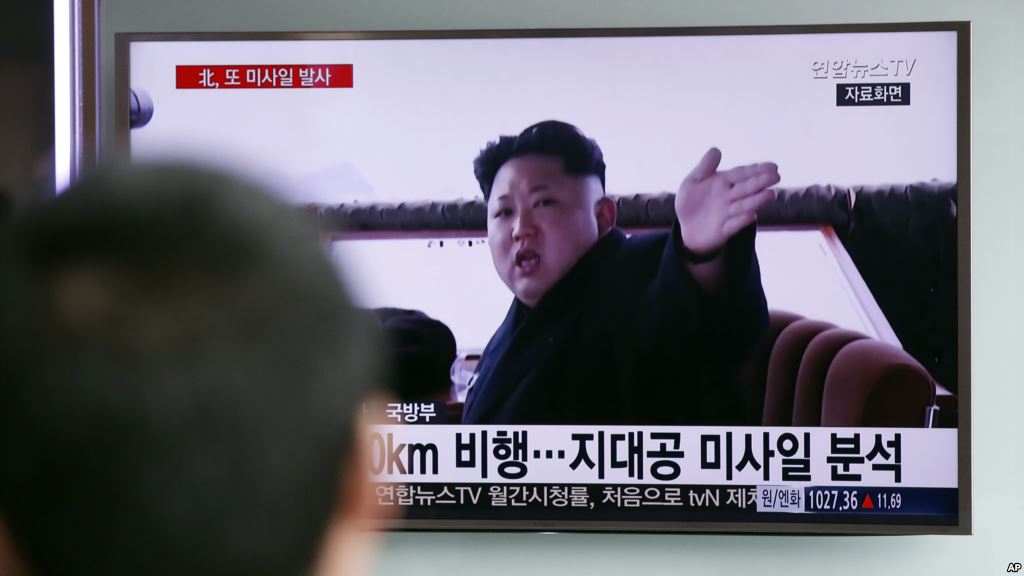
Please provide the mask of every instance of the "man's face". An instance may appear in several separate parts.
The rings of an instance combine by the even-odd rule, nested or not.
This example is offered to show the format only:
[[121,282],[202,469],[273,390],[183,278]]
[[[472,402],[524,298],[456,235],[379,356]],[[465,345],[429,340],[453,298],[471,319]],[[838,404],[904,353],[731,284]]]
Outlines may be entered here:
[[565,174],[561,158],[534,155],[512,158],[500,168],[495,177],[488,204],[488,240],[494,264],[499,276],[519,300],[531,307],[536,306],[547,291],[570,270],[580,257],[596,243],[600,235],[597,213],[604,194],[597,176],[574,176]]

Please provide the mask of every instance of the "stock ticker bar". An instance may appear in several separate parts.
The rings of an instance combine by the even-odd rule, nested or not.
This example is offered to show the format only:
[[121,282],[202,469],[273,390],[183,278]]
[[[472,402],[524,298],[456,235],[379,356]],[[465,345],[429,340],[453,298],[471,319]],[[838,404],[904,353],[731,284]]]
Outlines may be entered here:
[[511,484],[382,483],[375,486],[377,501],[380,506],[401,508],[404,516],[410,519],[522,520],[613,521],[621,520],[665,522],[692,521],[772,521],[817,523],[840,520],[899,524],[903,519],[922,523],[955,524],[957,511],[957,489],[942,488],[747,486],[695,485]]
[[830,486],[826,487],[804,487],[805,513],[832,513],[874,515],[955,515],[957,511],[957,490],[948,488],[876,487],[843,487]]

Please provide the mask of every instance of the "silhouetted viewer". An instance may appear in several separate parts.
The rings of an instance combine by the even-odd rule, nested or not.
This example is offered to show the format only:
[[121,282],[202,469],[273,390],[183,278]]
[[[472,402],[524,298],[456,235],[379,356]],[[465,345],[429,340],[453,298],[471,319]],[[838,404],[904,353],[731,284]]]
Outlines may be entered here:
[[329,571],[353,559],[363,537],[348,529],[371,510],[357,438],[356,404],[376,381],[376,340],[356,318],[317,241],[317,233],[300,211],[283,207],[252,185],[208,171],[166,167],[134,167],[87,179],[53,201],[22,213],[9,225],[0,258],[0,574],[14,573],[18,564],[27,574],[178,575],[306,574]]
[[712,147],[681,184],[675,198],[676,223],[671,232],[627,236],[616,227],[616,203],[605,195],[605,162],[599,145],[571,124],[551,120],[532,125],[516,136],[503,136],[485,146],[473,164],[487,207],[488,243],[496,271],[515,297],[506,317],[485,348],[462,413],[464,423],[575,424],[741,424],[750,419],[736,375],[769,320],[754,248],[756,210],[775,195],[770,187],[779,182],[777,166],[767,162],[718,171],[722,153]]

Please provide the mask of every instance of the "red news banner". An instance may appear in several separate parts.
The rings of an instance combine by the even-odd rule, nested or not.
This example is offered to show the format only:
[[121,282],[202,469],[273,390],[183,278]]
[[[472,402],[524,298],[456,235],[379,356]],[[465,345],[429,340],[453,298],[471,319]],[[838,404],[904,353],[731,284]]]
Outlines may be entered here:
[[176,65],[176,89],[262,89],[285,88],[353,88],[353,64],[309,64],[289,65],[285,64],[263,65]]

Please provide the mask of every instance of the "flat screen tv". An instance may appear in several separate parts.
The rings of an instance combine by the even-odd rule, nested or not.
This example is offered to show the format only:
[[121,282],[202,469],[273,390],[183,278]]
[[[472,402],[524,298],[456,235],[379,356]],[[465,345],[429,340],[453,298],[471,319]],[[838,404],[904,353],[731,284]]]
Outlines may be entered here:
[[378,504],[403,509],[391,527],[419,529],[897,533],[970,533],[969,207],[969,22],[714,28],[517,30],[403,32],[117,34],[117,141],[132,160],[185,159],[238,171],[268,183],[285,200],[310,211],[355,303],[372,312],[383,329],[398,397],[366,408],[374,419],[370,455]]

